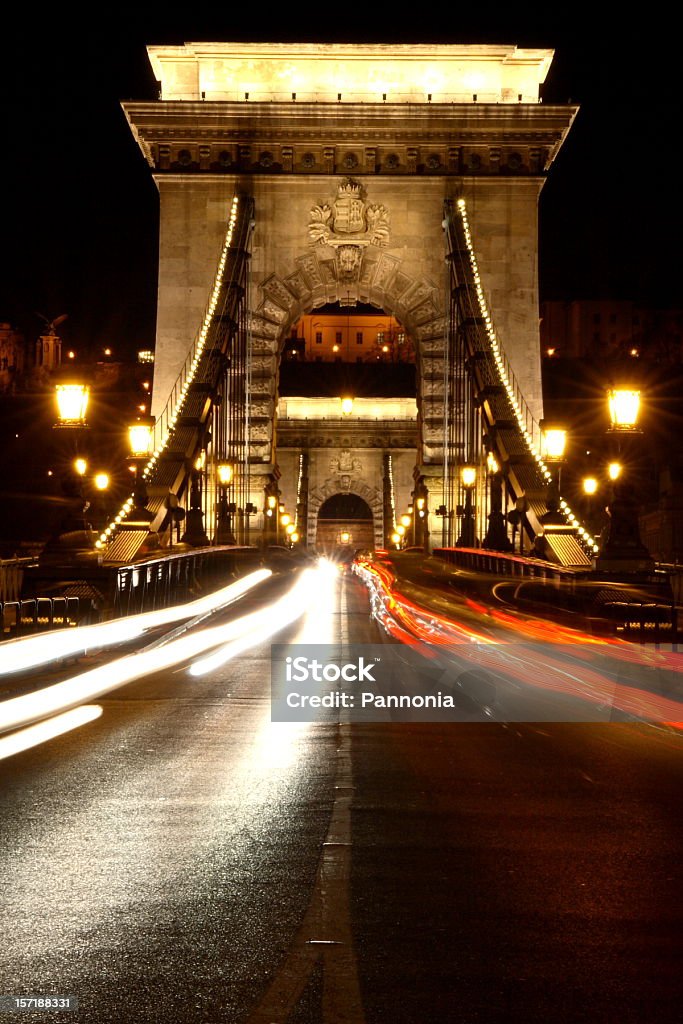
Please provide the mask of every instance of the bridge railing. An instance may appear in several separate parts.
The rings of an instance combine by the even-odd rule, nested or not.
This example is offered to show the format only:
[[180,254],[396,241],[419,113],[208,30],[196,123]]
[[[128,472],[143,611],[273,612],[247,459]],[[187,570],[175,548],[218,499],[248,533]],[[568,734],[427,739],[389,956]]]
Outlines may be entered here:
[[506,590],[505,598],[510,604],[533,610],[535,614],[561,619],[567,615],[569,624],[584,629],[588,627],[600,634],[615,634],[624,639],[641,643],[678,641],[677,603],[668,573],[658,570],[650,580],[629,582],[601,579],[591,568],[565,567],[537,559],[481,549],[455,548],[435,548],[433,554],[464,572],[457,579],[464,589],[473,588],[483,595],[489,594],[492,588],[508,582],[513,585]]
[[163,557],[116,568],[111,612],[114,617],[163,608],[195,598],[210,590],[225,586],[230,579],[257,567],[262,558],[260,550],[252,547],[216,546]]
[[25,558],[0,559],[0,602],[16,601],[20,595],[24,573],[27,566],[36,565],[36,559],[27,557]]

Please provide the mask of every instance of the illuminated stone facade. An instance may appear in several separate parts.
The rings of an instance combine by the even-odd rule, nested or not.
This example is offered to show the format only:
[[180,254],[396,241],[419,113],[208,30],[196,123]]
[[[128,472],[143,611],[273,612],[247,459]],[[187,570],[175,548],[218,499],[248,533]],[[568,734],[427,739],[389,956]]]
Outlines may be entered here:
[[484,288],[501,338],[531,410],[542,415],[537,286],[537,201],[544,177],[574,118],[576,107],[540,105],[538,95],[553,55],[549,50],[520,50],[512,46],[382,46],[196,43],[178,47],[150,47],[150,58],[162,89],[159,103],[127,102],[123,107],[159,188],[161,204],[159,302],[153,408],[162,408],[200,323],[224,233],[229,204],[236,191],[254,196],[256,225],[252,257],[253,288],[252,459],[266,470],[281,459],[274,430],[279,356],[296,323],[326,303],[369,304],[397,319],[409,337],[418,364],[418,433],[414,462],[437,489],[443,456],[443,356],[449,309],[443,230],[444,200],[465,196]]

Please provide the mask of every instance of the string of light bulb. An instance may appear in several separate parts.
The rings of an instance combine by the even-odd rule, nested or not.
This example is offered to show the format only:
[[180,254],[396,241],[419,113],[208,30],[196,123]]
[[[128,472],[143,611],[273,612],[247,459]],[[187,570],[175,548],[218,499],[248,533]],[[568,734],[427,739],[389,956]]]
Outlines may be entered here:
[[[457,201],[457,208],[461,218],[477,299],[480,316],[484,323],[488,341],[500,380],[505,389],[512,409],[525,442],[547,484],[552,480],[552,475],[540,452],[536,446],[532,435],[527,428],[524,413],[517,399],[514,386],[507,373],[505,356],[494,327],[491,315],[486,302],[470,230],[465,200],[462,198]],[[561,498],[560,509],[569,524],[576,528],[580,541],[593,552],[597,552],[599,547],[595,539],[582,527],[566,501]]]
[[[143,479],[148,479],[167,445],[177,421],[181,414],[190,388],[195,378],[207,339],[212,320],[218,304],[228,253],[231,247],[234,229],[237,218],[239,200],[235,195],[232,200],[228,225],[208,303],[200,330],[193,347],[193,354],[187,374],[180,390],[180,397],[168,419],[166,432],[161,438],[143,469],[141,474]],[[132,509],[134,503],[131,495],[99,536],[95,543],[96,548],[101,549],[112,540],[112,536]]]

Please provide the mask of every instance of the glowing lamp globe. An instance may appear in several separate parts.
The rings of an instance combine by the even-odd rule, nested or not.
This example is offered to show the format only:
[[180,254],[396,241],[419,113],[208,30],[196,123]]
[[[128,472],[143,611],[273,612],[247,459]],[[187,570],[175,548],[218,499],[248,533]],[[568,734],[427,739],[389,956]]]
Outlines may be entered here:
[[56,384],[56,397],[59,425],[70,426],[77,426],[84,425],[89,398],[89,386],[79,383]]
[[542,429],[541,440],[541,453],[544,459],[549,462],[558,462],[563,460],[565,454],[567,438],[567,430],[557,427],[552,427],[547,429]]
[[633,389],[608,389],[608,404],[612,431],[628,432],[637,430],[640,407],[640,391]]
[[146,418],[141,417],[137,420],[128,426],[128,437],[130,452],[134,458],[142,458],[147,457],[151,454],[153,447],[153,442],[154,420],[152,417]]
[[472,488],[476,483],[477,470],[475,466],[471,465],[463,465],[460,472],[462,485],[466,488]]

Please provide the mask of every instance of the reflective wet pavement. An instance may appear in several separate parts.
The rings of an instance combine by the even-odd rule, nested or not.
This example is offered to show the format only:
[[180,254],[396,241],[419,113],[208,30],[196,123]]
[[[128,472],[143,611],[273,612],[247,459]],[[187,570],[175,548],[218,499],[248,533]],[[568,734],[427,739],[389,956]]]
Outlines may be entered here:
[[[0,992],[77,995],[81,1008],[74,1013],[23,1013],[21,1020],[223,1022],[342,1022],[679,1021],[683,999],[683,895],[682,848],[683,737],[664,727],[618,724],[274,724],[270,722],[269,641],[204,677],[192,678],[183,665],[107,695],[99,721],[0,763],[2,932]],[[382,642],[361,584],[346,576],[335,605],[278,633],[279,642]]]

